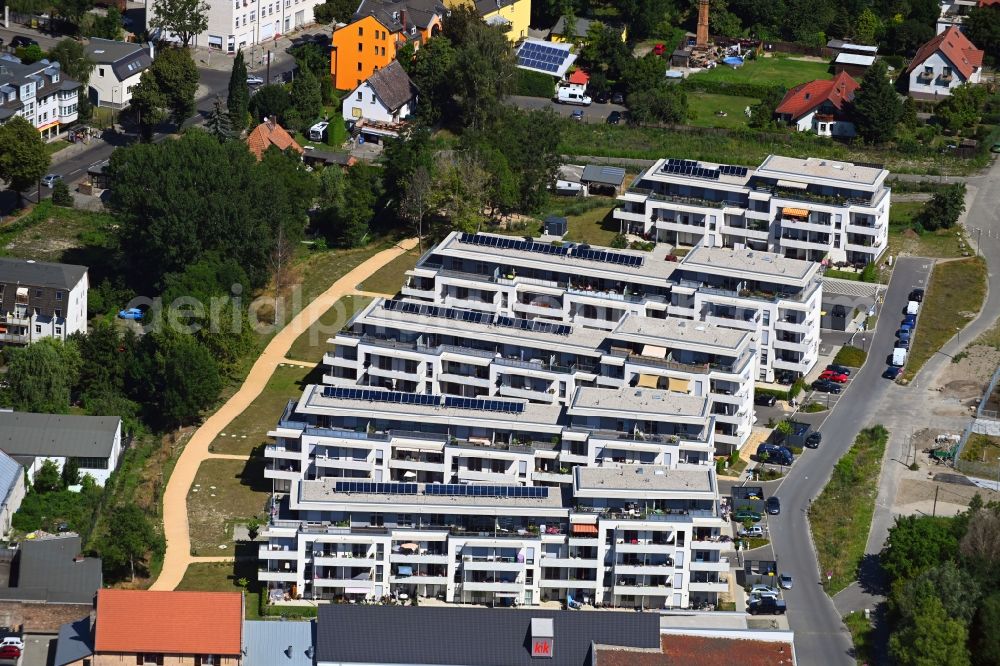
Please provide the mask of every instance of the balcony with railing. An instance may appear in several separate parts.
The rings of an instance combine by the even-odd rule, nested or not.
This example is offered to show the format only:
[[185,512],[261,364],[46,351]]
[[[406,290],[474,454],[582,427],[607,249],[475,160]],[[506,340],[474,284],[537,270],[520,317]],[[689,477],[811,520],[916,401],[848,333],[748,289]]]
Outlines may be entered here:
[[719,208],[730,207],[745,208],[747,204],[739,198],[716,200],[696,196],[673,194],[657,188],[634,186],[626,190],[627,194],[636,195],[646,197],[655,201],[693,207],[704,207]]

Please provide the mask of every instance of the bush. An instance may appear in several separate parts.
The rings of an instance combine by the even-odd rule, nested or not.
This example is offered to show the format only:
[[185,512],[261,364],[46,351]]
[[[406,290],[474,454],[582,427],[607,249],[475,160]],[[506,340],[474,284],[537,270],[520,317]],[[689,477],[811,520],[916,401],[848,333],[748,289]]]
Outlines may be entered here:
[[555,91],[552,77],[541,73],[520,69],[518,69],[515,80],[514,93],[516,95],[545,98],[549,99],[553,97]]
[[623,249],[629,246],[626,238],[623,234],[619,234],[614,237],[609,246],[616,249]]
[[878,273],[876,264],[870,261],[864,268],[861,273],[860,278],[861,281],[871,283],[877,282],[878,277]]
[[68,186],[63,180],[59,180],[54,183],[52,194],[52,200],[53,204],[63,207],[73,207],[74,201]]
[[801,411],[808,413],[815,413],[824,411],[828,410],[826,406],[820,403],[816,402],[811,402],[802,407]]

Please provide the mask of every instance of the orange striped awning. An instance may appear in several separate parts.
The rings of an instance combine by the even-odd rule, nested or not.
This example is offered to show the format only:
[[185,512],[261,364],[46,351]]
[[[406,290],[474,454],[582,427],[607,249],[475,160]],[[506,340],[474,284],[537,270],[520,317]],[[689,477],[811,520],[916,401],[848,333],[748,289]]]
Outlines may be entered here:
[[575,535],[591,535],[596,536],[598,533],[598,529],[596,525],[592,524],[572,524],[572,533]]
[[809,211],[805,209],[786,207],[781,210],[785,216],[804,217],[808,217]]

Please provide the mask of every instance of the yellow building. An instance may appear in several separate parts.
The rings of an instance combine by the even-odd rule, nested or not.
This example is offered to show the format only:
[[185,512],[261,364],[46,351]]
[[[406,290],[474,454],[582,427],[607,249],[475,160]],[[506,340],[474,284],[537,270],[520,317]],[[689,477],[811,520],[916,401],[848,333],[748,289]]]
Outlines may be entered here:
[[478,13],[488,24],[504,26],[509,40],[513,43],[518,42],[528,36],[531,10],[531,0],[445,0],[445,4],[449,7],[455,7],[463,5],[474,6]]

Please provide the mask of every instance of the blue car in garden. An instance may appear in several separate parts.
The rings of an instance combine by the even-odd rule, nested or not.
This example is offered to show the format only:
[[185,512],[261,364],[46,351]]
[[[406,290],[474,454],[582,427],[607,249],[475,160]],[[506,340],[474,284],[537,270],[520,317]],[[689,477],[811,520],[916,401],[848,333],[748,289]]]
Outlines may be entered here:
[[143,312],[138,308],[130,308],[119,311],[118,317],[122,319],[133,320],[137,321],[143,319]]

